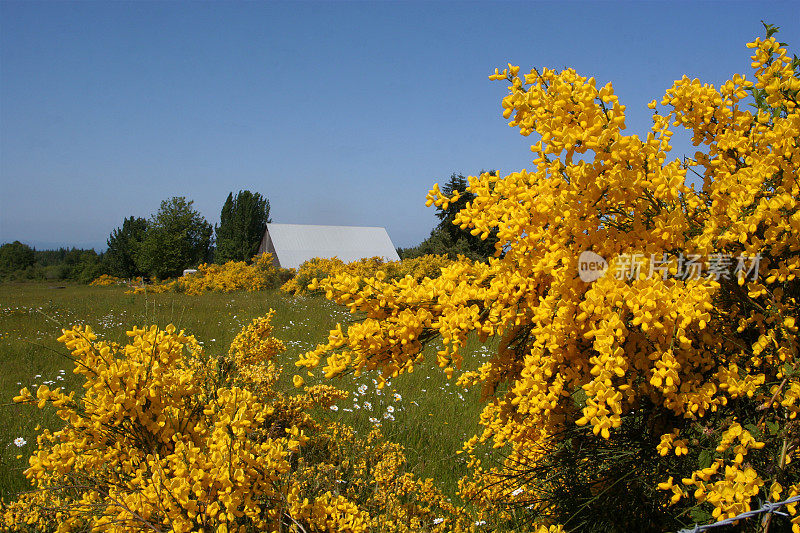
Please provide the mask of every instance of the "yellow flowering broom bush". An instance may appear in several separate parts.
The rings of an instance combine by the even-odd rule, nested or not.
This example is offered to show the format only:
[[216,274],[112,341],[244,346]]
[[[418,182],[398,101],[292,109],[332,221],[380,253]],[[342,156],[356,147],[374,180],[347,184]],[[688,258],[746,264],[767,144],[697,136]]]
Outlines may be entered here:
[[92,286],[105,286],[122,284],[127,282],[121,278],[107,274],[103,274],[95,279],[89,284]]
[[58,338],[71,352],[77,374],[84,376],[84,395],[41,386],[34,394],[25,387],[14,401],[36,403],[41,408],[52,407],[65,424],[61,430],[42,432],[25,474],[33,488],[13,502],[0,506],[0,520],[11,531],[241,531],[333,532],[446,530],[460,528],[453,509],[429,481],[421,482],[405,472],[405,459],[400,448],[383,440],[377,432],[361,437],[345,426],[317,423],[309,413],[316,407],[328,407],[347,394],[328,385],[306,386],[301,393],[289,396],[274,388],[279,372],[274,359],[284,345],[272,336],[271,314],[254,320],[235,338],[226,356],[214,357],[204,352],[195,338],[173,327],[132,329],[126,346],[98,340],[91,328],[76,326]]
[[398,261],[386,261],[379,257],[367,258],[347,263],[337,258],[315,258],[305,262],[301,265],[296,275],[282,286],[281,290],[293,295],[305,294],[319,292],[318,288],[311,289],[310,286],[315,279],[319,281],[331,277],[342,275],[352,276],[359,279],[373,277],[379,274],[385,279],[398,279],[409,276],[418,281],[426,277],[435,278],[440,274],[442,268],[453,262],[445,256],[428,254],[419,257],[405,259]]
[[196,272],[176,279],[150,285],[142,285],[134,288],[129,292],[133,294],[173,292],[179,292],[191,295],[198,295],[208,292],[229,292],[241,290],[246,290],[252,292],[278,287],[294,274],[291,270],[279,268],[273,265],[271,254],[265,253],[254,257],[251,265],[243,261],[230,261],[221,265],[213,264],[203,264],[199,265]]
[[[719,520],[800,493],[800,473],[796,467],[800,446],[800,366],[797,335],[800,252],[800,147],[799,65],[775,39],[769,25],[767,38],[753,41],[752,79],[738,74],[718,87],[685,77],[676,81],[659,102],[652,101],[653,127],[643,137],[625,133],[625,109],[609,84],[602,86],[570,69],[521,72],[515,65],[489,77],[509,83],[502,114],[523,135],[535,135],[533,168],[501,176],[470,177],[467,191],[475,195],[453,222],[483,238],[497,232],[496,257],[484,264],[461,259],[429,279],[361,279],[353,275],[331,276],[313,285],[365,317],[358,323],[331,331],[328,342],[300,358],[298,367],[322,367],[326,376],[377,369],[388,379],[424,363],[423,345],[438,337],[443,346],[432,358],[450,377],[458,371],[458,385],[481,388],[487,403],[479,419],[484,429],[463,447],[474,472],[460,482],[463,496],[481,508],[495,529],[529,523],[562,524],[566,530],[676,530],[696,522]],[[495,356],[476,371],[460,372],[466,340],[472,336],[501,339]],[[691,158],[670,159],[672,126],[687,129],[699,151]],[[789,528],[785,519],[774,515],[749,521],[744,527]],[[427,201],[444,209],[458,196],[445,197],[435,184]],[[800,531],[796,504],[787,506],[794,532]]]

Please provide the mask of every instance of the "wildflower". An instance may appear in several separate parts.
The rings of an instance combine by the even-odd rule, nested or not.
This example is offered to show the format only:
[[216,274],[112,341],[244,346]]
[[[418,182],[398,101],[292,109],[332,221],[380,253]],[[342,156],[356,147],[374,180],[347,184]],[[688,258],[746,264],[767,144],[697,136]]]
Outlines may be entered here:
[[27,441],[23,438],[21,437],[17,437],[13,442],[17,447],[21,447],[25,445],[26,445]]
[[443,522],[445,520],[442,518],[437,518],[433,520],[433,524],[436,525],[437,525]]
[[365,401],[363,404],[364,409],[371,411],[373,408],[371,402]]
[[519,496],[523,492],[525,491],[520,487],[516,488],[511,494],[512,498],[513,497]]
[[393,394],[394,400],[398,402],[402,400],[402,396],[398,393],[395,393]]
[[339,407],[335,405],[331,405],[330,408],[331,411],[338,411]]
[[395,409],[393,406],[389,405],[386,410],[387,410],[388,413],[392,413],[396,410]]
[[363,384],[358,387],[358,393],[362,395],[366,394],[368,387],[365,385]]

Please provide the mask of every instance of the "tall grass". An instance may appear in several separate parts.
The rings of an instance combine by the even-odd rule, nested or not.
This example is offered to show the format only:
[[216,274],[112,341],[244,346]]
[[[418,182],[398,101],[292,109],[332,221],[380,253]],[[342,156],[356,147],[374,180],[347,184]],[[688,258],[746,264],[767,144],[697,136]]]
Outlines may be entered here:
[[[41,384],[81,391],[81,384],[72,373],[72,364],[65,356],[67,350],[56,341],[61,329],[77,324],[90,325],[101,339],[123,343],[128,339],[124,332],[134,326],[173,324],[193,335],[212,353],[227,351],[230,342],[245,324],[275,308],[274,335],[285,343],[287,351],[278,358],[284,369],[280,386],[287,390],[292,389],[291,378],[298,370],[294,365],[297,356],[323,342],[337,322],[348,323],[354,319],[346,310],[319,297],[292,297],[276,290],[258,292],[212,293],[196,296],[174,293],[139,295],[126,295],[120,286],[94,287],[79,285],[53,286],[49,284],[0,284],[0,468],[0,498],[8,500],[28,486],[22,474],[27,465],[26,460],[35,446],[36,426],[57,429],[61,423],[52,411],[13,404],[11,399],[25,385],[33,391]],[[405,446],[412,473],[424,478],[432,477],[447,494],[454,494],[458,479],[465,473],[465,466],[456,453],[465,439],[474,433],[480,405],[476,393],[460,390],[432,363],[395,379],[380,392],[373,384],[374,375],[346,376],[329,382],[352,393],[332,410],[318,415],[350,424],[362,435],[378,424],[388,438]],[[473,368],[488,357],[492,347],[472,343],[466,353],[467,367]],[[23,438],[27,443],[19,448],[13,441]],[[429,347],[432,361],[435,347]]]

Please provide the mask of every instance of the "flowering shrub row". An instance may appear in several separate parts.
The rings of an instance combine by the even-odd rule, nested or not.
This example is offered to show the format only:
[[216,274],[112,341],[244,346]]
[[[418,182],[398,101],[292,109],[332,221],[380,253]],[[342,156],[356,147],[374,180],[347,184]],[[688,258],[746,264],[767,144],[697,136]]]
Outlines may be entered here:
[[446,256],[436,255],[424,255],[419,257],[395,261],[386,261],[379,257],[374,257],[346,263],[337,258],[315,258],[305,262],[301,265],[296,275],[282,286],[281,290],[294,295],[320,292],[318,288],[310,289],[313,280],[320,280],[341,275],[352,276],[359,279],[363,279],[380,276],[384,279],[391,280],[402,279],[408,276],[418,281],[426,277],[433,278],[438,277],[442,268],[452,263]]
[[230,261],[222,265],[210,264],[202,264],[197,268],[197,272],[172,280],[150,285],[141,285],[132,289],[129,293],[138,294],[146,292],[156,293],[171,292],[178,292],[193,295],[198,295],[208,292],[228,292],[240,290],[255,291],[278,287],[293,275],[293,271],[275,267],[272,262],[272,254],[266,253],[253,258],[252,264],[241,261]]
[[121,278],[107,274],[103,274],[95,279],[89,284],[92,286],[103,286],[116,285],[125,283],[125,281]]

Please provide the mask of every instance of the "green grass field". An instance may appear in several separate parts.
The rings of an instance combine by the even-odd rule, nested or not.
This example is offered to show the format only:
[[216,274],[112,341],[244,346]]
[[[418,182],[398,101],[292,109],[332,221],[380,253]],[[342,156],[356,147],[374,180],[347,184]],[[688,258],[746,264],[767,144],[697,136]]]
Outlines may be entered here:
[[[250,293],[244,292],[190,296],[184,294],[126,295],[122,286],[100,287],[25,283],[0,285],[0,473],[0,499],[8,500],[28,486],[22,473],[35,446],[37,425],[57,430],[61,423],[51,410],[13,404],[12,399],[23,386],[34,390],[41,384],[81,391],[80,376],[72,375],[72,364],[65,356],[68,350],[56,341],[61,329],[77,324],[89,325],[104,340],[126,342],[125,331],[134,326],[173,324],[193,335],[212,353],[226,352],[231,341],[244,325],[274,308],[274,335],[285,343],[286,351],[278,360],[284,367],[280,386],[290,391],[292,375],[299,372],[293,364],[299,354],[326,340],[328,332],[337,322],[348,323],[354,318],[346,309],[318,297],[291,297],[277,290]],[[457,481],[467,470],[457,453],[464,439],[475,433],[477,416],[481,408],[476,392],[460,390],[432,363],[393,380],[382,392],[375,388],[372,375],[334,379],[330,383],[352,393],[332,410],[320,415],[348,423],[362,435],[378,422],[386,437],[404,446],[412,472],[424,478],[433,477],[441,489],[452,496],[455,492]],[[492,348],[475,342],[465,353],[468,367],[473,368],[488,358]],[[19,437],[26,441],[21,447],[14,443]]]

